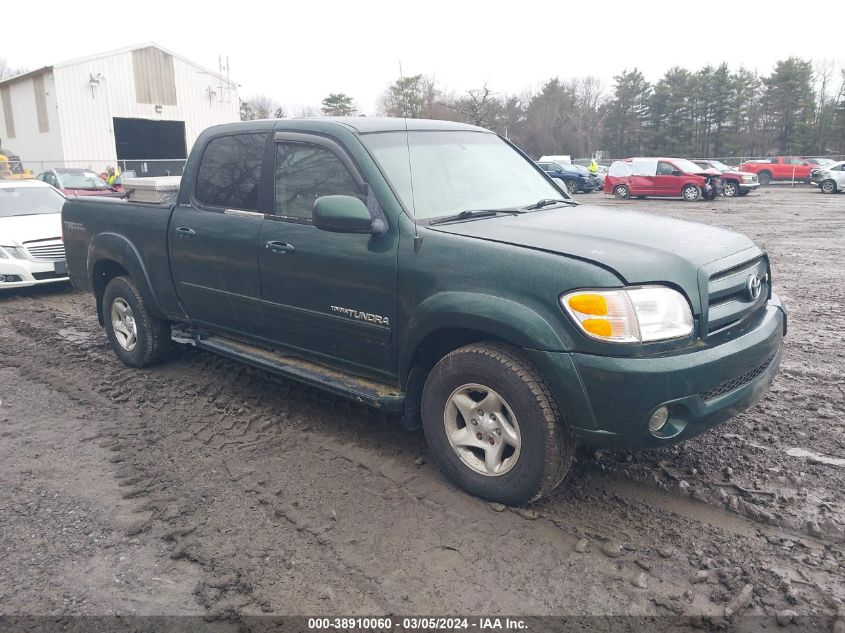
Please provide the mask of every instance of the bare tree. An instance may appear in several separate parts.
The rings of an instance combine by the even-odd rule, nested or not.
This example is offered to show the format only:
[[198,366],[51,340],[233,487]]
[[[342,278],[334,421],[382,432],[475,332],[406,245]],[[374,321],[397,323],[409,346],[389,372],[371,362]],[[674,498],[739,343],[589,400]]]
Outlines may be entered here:
[[241,102],[241,120],[247,120],[277,118],[284,118],[285,112],[279,103],[267,95],[262,94],[250,97]]
[[5,59],[0,58],[0,81],[23,73],[27,70],[23,68],[15,68],[11,67]]

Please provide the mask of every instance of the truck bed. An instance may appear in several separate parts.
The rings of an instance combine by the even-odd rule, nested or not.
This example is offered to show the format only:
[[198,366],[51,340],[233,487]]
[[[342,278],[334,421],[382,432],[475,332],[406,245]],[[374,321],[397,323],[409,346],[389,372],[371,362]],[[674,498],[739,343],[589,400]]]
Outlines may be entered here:
[[[147,296],[159,316],[179,320],[185,317],[177,298],[170,270],[168,239],[168,231],[173,205],[135,202],[124,199],[81,197],[65,201],[62,212],[63,233],[70,279],[75,287],[89,291],[95,291],[97,270],[93,270],[90,262],[103,259],[123,268],[137,281],[146,280],[147,289],[139,287],[143,294],[148,295],[155,289],[155,296]],[[101,261],[99,266],[112,265]]]

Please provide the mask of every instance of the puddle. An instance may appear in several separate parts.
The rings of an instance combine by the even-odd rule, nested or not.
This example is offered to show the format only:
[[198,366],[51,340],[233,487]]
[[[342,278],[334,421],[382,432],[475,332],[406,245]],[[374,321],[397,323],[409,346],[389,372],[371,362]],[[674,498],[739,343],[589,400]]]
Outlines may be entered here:
[[793,457],[804,457],[815,463],[843,467],[845,467],[845,459],[841,458],[831,457],[817,454],[802,448],[791,448],[786,450],[786,454],[787,454]]

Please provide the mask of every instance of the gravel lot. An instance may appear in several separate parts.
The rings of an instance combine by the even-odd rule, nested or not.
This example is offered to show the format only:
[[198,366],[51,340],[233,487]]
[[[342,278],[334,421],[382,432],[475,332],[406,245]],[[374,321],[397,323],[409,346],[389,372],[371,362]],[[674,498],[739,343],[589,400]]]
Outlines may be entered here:
[[[791,311],[783,370],[760,405],[702,437],[670,449],[640,452],[582,451],[573,476],[550,497],[527,509],[497,508],[458,491],[431,465],[423,438],[401,431],[397,420],[257,370],[183,346],[167,364],[148,370],[128,370],[111,353],[89,296],[63,287],[24,291],[0,296],[0,609],[4,615],[155,614],[203,615],[206,622],[229,622],[253,614],[689,615],[689,625],[760,630],[774,621],[738,615],[766,615],[798,630],[845,631],[845,288],[845,195],[825,196],[813,188],[768,188],[745,198],[696,203],[662,200],[617,201],[600,193],[578,196],[581,201],[643,210],[725,226],[746,233],[770,252],[775,288]],[[790,455],[790,449],[806,449],[810,456]]]

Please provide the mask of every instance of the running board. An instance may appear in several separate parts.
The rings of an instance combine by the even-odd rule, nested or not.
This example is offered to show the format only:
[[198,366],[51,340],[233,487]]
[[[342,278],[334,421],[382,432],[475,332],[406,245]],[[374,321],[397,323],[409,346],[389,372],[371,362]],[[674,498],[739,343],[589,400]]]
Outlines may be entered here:
[[277,353],[269,350],[230,339],[206,336],[196,334],[194,340],[196,347],[266,370],[293,380],[317,387],[373,407],[392,412],[404,412],[405,402],[404,393],[397,387],[342,372],[302,359]]

